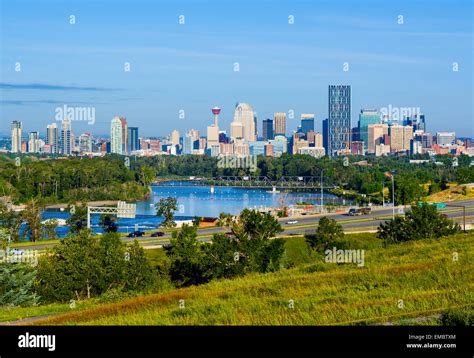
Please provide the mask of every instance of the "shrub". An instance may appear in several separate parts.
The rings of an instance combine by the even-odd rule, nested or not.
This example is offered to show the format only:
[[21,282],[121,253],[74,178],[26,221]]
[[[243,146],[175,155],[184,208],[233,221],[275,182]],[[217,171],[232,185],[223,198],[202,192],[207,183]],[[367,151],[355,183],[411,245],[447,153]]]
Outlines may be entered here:
[[446,311],[442,313],[440,320],[443,326],[470,326],[474,325],[474,306],[472,307],[468,307],[457,309],[451,309]]

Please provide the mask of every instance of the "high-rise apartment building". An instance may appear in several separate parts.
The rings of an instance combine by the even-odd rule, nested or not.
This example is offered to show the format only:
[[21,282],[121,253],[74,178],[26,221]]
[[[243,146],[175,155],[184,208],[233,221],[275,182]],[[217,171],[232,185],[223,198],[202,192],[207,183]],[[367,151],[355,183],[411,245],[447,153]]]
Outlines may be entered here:
[[63,119],[62,121],[61,138],[61,153],[67,155],[68,155],[72,154],[73,146],[72,130],[71,121],[70,119]]
[[28,133],[28,152],[33,153],[37,153],[40,151],[39,144],[39,133],[36,131]]
[[90,133],[84,133],[79,136],[79,148],[81,153],[91,153],[92,151],[92,137]]
[[47,134],[46,138],[46,142],[50,147],[50,151],[55,154],[58,153],[59,149],[59,134],[58,129],[56,123],[52,123],[52,124],[47,125],[47,129],[46,134]]
[[328,89],[328,140],[328,150],[327,155],[332,156],[336,155],[341,152],[350,151],[350,146],[351,138],[350,134],[351,124],[351,89],[350,85],[330,85]]
[[277,112],[275,113],[274,114],[274,135],[281,135],[286,136],[286,113],[284,112]]
[[11,126],[11,152],[14,153],[22,152],[22,145],[21,147],[22,139],[22,122],[18,121],[12,121]]
[[122,123],[121,118],[117,116],[112,119],[111,124],[111,132],[110,137],[111,149],[111,153],[122,154],[123,154],[122,147],[123,149],[123,138],[122,136],[123,132],[122,127]]

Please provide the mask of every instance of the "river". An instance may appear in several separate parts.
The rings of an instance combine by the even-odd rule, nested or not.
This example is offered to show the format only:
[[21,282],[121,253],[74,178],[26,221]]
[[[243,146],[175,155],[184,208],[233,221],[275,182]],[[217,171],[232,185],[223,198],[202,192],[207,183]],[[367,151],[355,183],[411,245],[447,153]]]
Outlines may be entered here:
[[[227,187],[215,186],[212,194],[210,186],[204,185],[182,186],[183,182],[167,182],[152,186],[152,192],[148,200],[137,202],[136,218],[132,219],[119,218],[118,223],[120,233],[134,231],[135,224],[141,230],[155,229],[163,220],[155,215],[155,204],[162,198],[171,196],[176,198],[178,202],[178,209],[175,214],[177,219],[190,219],[196,216],[203,217],[218,217],[221,212],[225,212],[237,215],[245,208],[264,208],[290,206],[300,202],[305,202],[320,205],[321,193],[315,190],[304,192],[278,192],[274,193],[267,189],[262,189]],[[69,212],[47,211],[42,214],[44,218],[57,218],[68,219]],[[324,200],[325,204],[329,203],[340,204],[342,200],[333,195],[324,193]],[[102,230],[98,225],[100,220],[99,215],[93,215],[91,221],[94,232],[98,233]],[[65,236],[69,229],[64,226],[58,227],[57,231],[60,237]]]

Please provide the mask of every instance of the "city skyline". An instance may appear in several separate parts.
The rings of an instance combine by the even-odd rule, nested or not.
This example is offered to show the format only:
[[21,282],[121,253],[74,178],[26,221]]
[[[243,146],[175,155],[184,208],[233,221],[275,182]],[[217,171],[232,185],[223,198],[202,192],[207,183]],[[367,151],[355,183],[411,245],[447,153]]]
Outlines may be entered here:
[[[104,2],[93,4],[45,2],[40,5],[26,0],[3,5],[3,29],[0,134],[9,135],[11,121],[22,121],[24,134],[44,127],[54,121],[56,108],[65,106],[94,107],[95,122],[77,122],[73,124],[78,133],[91,132],[98,134],[108,134],[111,119],[116,115],[124,116],[137,127],[145,127],[158,136],[169,134],[174,128],[183,133],[191,127],[204,132],[213,119],[208,109],[218,104],[221,109],[220,127],[228,128],[233,119],[235,102],[250,103],[258,118],[260,133],[262,120],[273,117],[275,112],[294,112],[294,118],[287,118],[287,128],[296,127],[302,113],[314,113],[316,130],[321,131],[321,121],[327,118],[327,84],[350,84],[353,90],[351,118],[353,127],[362,108],[417,107],[429,118],[431,132],[453,130],[460,136],[472,136],[473,109],[469,104],[473,94],[469,75],[472,71],[471,14],[469,1],[455,1],[456,6],[438,7],[427,1],[412,2],[402,1],[359,8],[347,1],[323,2],[316,7],[308,2],[280,2],[271,7],[246,1],[238,4],[203,3],[199,2],[154,4],[141,0],[133,8],[119,2],[112,9]],[[25,14],[22,8],[26,5],[33,10]],[[15,71],[18,63],[21,70]]]

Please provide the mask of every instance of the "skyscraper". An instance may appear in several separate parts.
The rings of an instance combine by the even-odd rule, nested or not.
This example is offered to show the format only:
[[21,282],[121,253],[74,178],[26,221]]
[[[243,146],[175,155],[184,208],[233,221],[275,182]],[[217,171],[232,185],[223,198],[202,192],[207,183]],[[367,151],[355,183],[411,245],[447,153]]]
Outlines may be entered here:
[[39,147],[39,133],[36,131],[32,132],[31,131],[28,135],[28,152],[33,153],[38,153],[40,148]]
[[237,103],[235,109],[233,122],[231,124],[231,137],[238,138],[232,134],[239,134],[240,128],[241,124],[242,138],[248,141],[256,141],[256,137],[255,122],[254,112],[252,108],[249,104],[245,103]]
[[128,154],[127,146],[128,140],[128,125],[127,121],[125,117],[120,117],[121,124],[122,128],[122,153],[124,154]]
[[14,153],[21,152],[22,134],[22,122],[18,121],[12,121],[11,128],[11,152]]
[[281,135],[285,136],[286,134],[286,113],[284,112],[278,112],[274,113],[274,135]]
[[113,153],[122,154],[123,141],[122,134],[122,123],[121,119],[117,116],[112,119],[111,124],[111,133],[110,137],[111,141],[111,153]]
[[266,119],[262,121],[263,125],[263,140],[265,141],[274,139],[273,122],[273,120],[271,119]]
[[59,139],[58,129],[56,123],[52,123],[52,124],[47,125],[47,133],[46,144],[50,145],[51,149],[51,153],[55,153],[54,154],[58,153],[59,147],[58,139]]
[[67,155],[73,154],[72,153],[72,140],[71,125],[71,121],[68,119],[63,119],[62,121],[61,138],[61,153]]
[[302,114],[301,117],[301,130],[307,137],[308,132],[310,131],[314,131],[315,114]]
[[359,140],[364,142],[364,152],[368,151],[368,125],[381,123],[380,115],[377,110],[366,109],[362,109],[359,115],[358,127],[359,133]]
[[129,153],[133,151],[136,151],[140,149],[140,146],[138,132],[138,127],[128,127],[128,131],[127,140],[128,140],[127,145],[127,153]]
[[350,151],[351,107],[351,89],[350,85],[330,85],[328,89],[328,150],[327,154],[332,157],[342,151]]

